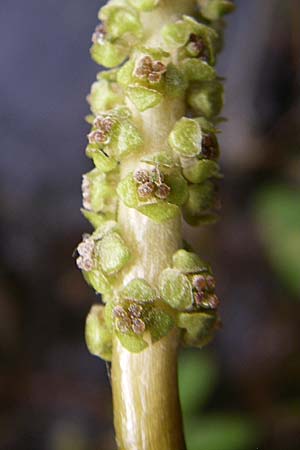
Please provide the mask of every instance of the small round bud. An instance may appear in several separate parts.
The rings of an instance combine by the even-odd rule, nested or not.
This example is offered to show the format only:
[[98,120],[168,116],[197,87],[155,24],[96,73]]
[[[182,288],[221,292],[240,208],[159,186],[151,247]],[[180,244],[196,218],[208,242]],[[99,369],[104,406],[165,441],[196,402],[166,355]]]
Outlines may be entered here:
[[155,189],[155,184],[152,182],[146,182],[138,187],[138,194],[140,198],[147,198],[150,196],[151,196]]
[[137,183],[142,184],[149,182],[150,178],[149,179],[149,174],[147,170],[139,169],[135,171],[134,175],[134,179]]
[[210,295],[202,302],[201,306],[205,308],[212,309],[217,309],[220,303],[220,301],[216,294],[212,294],[214,295]]
[[189,38],[189,43],[188,41],[187,48],[188,52],[192,54],[193,56],[198,57],[203,56],[204,52],[205,52],[206,48],[205,44],[202,38],[193,33],[192,33]]
[[132,329],[134,333],[140,335],[144,333],[146,328],[145,324],[141,319],[137,318],[133,318],[132,321]]
[[121,332],[122,333],[127,333],[130,331],[131,327],[131,322],[129,317],[125,316],[126,317],[118,318],[116,320],[116,326],[117,330]]
[[106,133],[109,133],[111,130],[114,123],[112,119],[110,117],[106,117],[98,116],[94,119],[93,124],[93,126],[102,131]]
[[92,208],[91,204],[91,200],[90,183],[86,175],[83,175],[82,182],[82,191],[83,203],[83,207],[88,210],[91,210]]
[[125,310],[122,306],[118,305],[113,309],[113,314],[115,318],[119,318],[122,319],[126,317],[127,317],[126,311]]
[[94,44],[103,45],[105,42],[105,40],[107,32],[104,24],[100,23],[95,29],[95,30],[92,36],[92,41]]
[[91,258],[79,256],[76,261],[78,268],[84,271],[88,272],[92,270],[93,270],[94,266],[93,260]]
[[164,183],[161,183],[157,188],[155,192],[155,196],[160,199],[165,200],[169,196],[171,189],[169,186]]
[[97,129],[88,134],[88,139],[90,144],[102,144],[106,143],[107,139],[107,133],[99,129]]
[[205,290],[206,290],[207,286],[207,280],[205,276],[201,275],[198,275],[193,278],[193,287],[198,291],[196,292],[201,292]]
[[197,307],[201,307],[203,303],[204,300],[205,302],[205,293],[203,291],[197,292],[199,291],[195,292],[194,293],[194,301]]
[[128,314],[132,317],[130,318],[140,318],[142,314],[143,309],[142,306],[134,303],[133,303],[129,306],[128,310]]

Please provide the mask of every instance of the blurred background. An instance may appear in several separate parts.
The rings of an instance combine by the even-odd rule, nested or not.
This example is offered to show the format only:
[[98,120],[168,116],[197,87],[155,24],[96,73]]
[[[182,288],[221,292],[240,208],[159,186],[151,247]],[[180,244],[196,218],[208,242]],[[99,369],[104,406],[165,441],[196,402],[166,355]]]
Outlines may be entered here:
[[[89,226],[81,216],[81,174],[92,168],[84,153],[88,127],[83,120],[88,110],[85,98],[99,68],[89,58],[90,36],[97,22],[96,13],[103,2],[79,0],[0,0],[0,202],[0,235],[0,450],[114,450],[111,396],[105,363],[88,354],[84,341],[84,322],[89,308],[97,299],[75,266],[72,252]],[[227,98],[224,114],[227,118],[221,137],[224,179],[222,183],[223,215],[219,225],[201,229],[186,228],[186,236],[198,251],[212,263],[218,280],[218,293],[222,301],[223,328],[213,343],[204,351],[183,351],[180,362],[180,383],[189,450],[300,450],[300,88],[300,0],[237,0],[237,12],[229,18],[226,34],[226,47],[219,60],[219,73],[225,77]]]

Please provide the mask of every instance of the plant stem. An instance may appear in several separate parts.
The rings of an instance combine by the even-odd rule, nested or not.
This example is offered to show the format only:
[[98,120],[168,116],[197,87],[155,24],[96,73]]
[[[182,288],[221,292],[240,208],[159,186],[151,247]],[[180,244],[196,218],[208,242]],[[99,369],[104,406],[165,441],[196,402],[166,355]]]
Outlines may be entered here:
[[[141,353],[134,354],[126,350],[115,337],[114,341],[112,367],[112,382],[116,439],[120,450],[185,450],[181,411],[178,392],[177,369],[177,361],[179,338],[179,331],[176,330]],[[122,281],[124,285],[136,277],[143,278],[155,285],[162,270],[171,264],[172,256],[182,245],[181,218],[176,218],[163,224],[157,224],[135,210],[120,204],[118,219],[131,250],[135,252],[134,265],[129,267]],[[127,105],[131,110],[136,122],[142,129],[146,145],[143,154],[150,154],[167,144],[167,138],[176,121],[185,113],[185,102],[182,98],[171,101],[165,99],[159,106],[140,114],[129,101]],[[195,2],[190,0],[186,1],[163,0],[155,11],[144,15],[144,25],[148,35],[147,45],[157,45],[160,28],[167,23],[180,18],[182,14],[192,13]],[[122,177],[136,166],[141,156],[133,157],[122,164],[121,173]]]

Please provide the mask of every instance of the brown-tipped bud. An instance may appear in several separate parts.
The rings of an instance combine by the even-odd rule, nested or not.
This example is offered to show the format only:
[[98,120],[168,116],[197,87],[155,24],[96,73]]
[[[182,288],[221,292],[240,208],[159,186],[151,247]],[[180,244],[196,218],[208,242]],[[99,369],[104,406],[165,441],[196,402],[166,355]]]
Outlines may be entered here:
[[159,61],[153,61],[151,57],[146,56],[139,60],[136,66],[134,73],[135,76],[142,79],[147,79],[151,83],[156,83],[160,82],[162,75],[167,71],[166,65]]
[[209,276],[206,277],[206,281],[207,287],[208,290],[213,291],[215,290],[216,285],[214,277],[209,275]]
[[128,333],[131,329],[131,321],[129,317],[125,316],[126,317],[118,318],[116,320],[116,329],[122,333]]
[[169,196],[171,189],[169,186],[164,183],[161,183],[157,188],[155,192],[155,196],[160,199],[165,200]]
[[203,136],[201,146],[201,156],[202,156],[206,159],[213,159],[217,158],[218,154],[218,150],[216,146],[216,143],[212,136],[208,134],[208,135]]
[[212,309],[217,309],[220,303],[220,301],[216,294],[212,294],[205,298],[206,299],[202,302],[201,306],[205,308]]
[[204,40],[199,36],[195,35],[197,34],[192,33],[189,38],[189,41],[187,45],[187,49],[191,52],[193,56],[197,57],[201,57],[205,56],[206,52],[206,48]]
[[123,318],[127,317],[127,314],[125,310],[122,306],[118,305],[116,306],[115,306],[113,310],[113,314],[115,318],[123,319]]
[[140,335],[144,333],[146,328],[145,323],[139,318],[133,318],[132,321],[132,329],[135,334]]
[[101,24],[98,24],[92,36],[92,41],[94,44],[103,45],[105,42],[105,40],[107,33],[105,26],[103,23],[99,23]]
[[198,275],[193,278],[193,287],[198,291],[196,292],[201,292],[206,290],[207,288],[207,280],[205,276],[201,275]]
[[112,119],[110,117],[106,117],[98,116],[94,119],[93,123],[94,127],[108,134],[111,130],[114,123]]
[[82,270],[88,272],[92,270],[93,270],[94,266],[93,260],[91,258],[79,256],[76,260],[77,267]]
[[134,180],[139,184],[143,184],[150,181],[149,173],[147,170],[139,169],[135,171],[134,176]]
[[194,293],[194,301],[197,307],[201,307],[203,303],[204,300],[205,302],[205,293],[202,291],[197,292],[199,291],[195,292]]
[[103,144],[107,142],[107,134],[106,132],[99,129],[97,129],[88,134],[88,139],[90,144]]
[[155,189],[155,184],[152,182],[146,182],[138,187],[138,194],[140,198],[144,199],[150,197],[153,193]]
[[142,306],[134,303],[133,303],[129,306],[128,310],[128,314],[129,314],[131,318],[140,318],[142,314],[143,309]]

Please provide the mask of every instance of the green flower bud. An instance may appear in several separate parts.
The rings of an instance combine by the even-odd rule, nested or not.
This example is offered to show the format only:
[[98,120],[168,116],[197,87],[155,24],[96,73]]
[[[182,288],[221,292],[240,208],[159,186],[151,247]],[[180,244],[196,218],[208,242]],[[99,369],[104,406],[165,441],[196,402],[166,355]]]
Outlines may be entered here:
[[188,58],[179,63],[179,68],[189,82],[204,81],[210,81],[216,79],[216,73],[214,68],[206,62],[199,59],[192,58]]
[[218,20],[218,19],[222,18],[222,16],[231,12],[235,10],[235,5],[231,2],[233,1],[226,0],[197,0],[200,7],[200,9],[202,16],[209,20],[214,21]]
[[184,76],[177,68],[174,64],[168,64],[167,69],[165,76],[165,84],[164,91],[167,96],[171,98],[174,98],[184,94],[187,87],[187,83],[185,78]]
[[151,287],[145,280],[141,279],[133,279],[119,294],[121,298],[134,300],[137,302],[145,303],[149,302],[153,302],[157,298],[157,294],[156,290]]
[[88,284],[92,286],[97,293],[104,294],[110,293],[112,289],[111,284],[112,280],[107,277],[102,271],[99,267],[93,270],[88,272],[87,272],[83,270],[83,274],[84,278]]
[[212,160],[207,160],[205,159],[199,160],[195,158],[190,165],[183,168],[183,175],[189,182],[194,183],[202,183],[207,180],[211,178],[215,178],[217,179],[222,177],[218,163]]
[[177,121],[174,127],[169,136],[169,144],[174,151],[185,157],[192,157],[197,156],[201,149],[202,137],[202,132],[200,127],[196,120],[184,117]]
[[160,280],[159,286],[162,299],[167,303],[173,308],[177,310],[182,311],[189,309],[193,304],[193,297],[192,286],[187,276],[186,276],[177,270],[168,268],[163,271],[161,275]]
[[162,101],[163,95],[159,92],[153,89],[137,85],[131,85],[126,89],[126,93],[129,98],[134,104],[138,110],[142,112],[148,109],[152,108],[156,106]]
[[173,256],[173,268],[176,269],[182,273],[187,274],[193,274],[205,272],[210,272],[210,266],[206,263],[196,254],[192,252],[187,251],[183,249],[179,249]]
[[96,169],[94,169],[83,176],[82,187],[83,201],[83,205],[86,210],[94,212],[115,212],[117,206],[117,202],[115,194],[118,176],[119,173],[113,172],[106,174]]
[[109,81],[105,79],[101,79],[93,83],[91,87],[91,91],[87,98],[89,104],[94,115],[100,115],[104,111],[109,110],[120,104],[123,100],[123,92],[119,85],[114,81]]
[[115,135],[112,138],[110,146],[113,150],[113,152],[117,155],[117,159],[121,159],[125,158],[131,154],[140,150],[143,145],[143,140],[139,132],[135,126],[128,120],[123,119],[117,126]]
[[106,325],[104,317],[104,307],[100,305],[93,305],[88,315],[86,320],[85,333],[85,337],[87,346],[91,354],[100,357],[105,360],[110,361],[112,356],[112,336]]
[[223,100],[224,94],[223,84],[216,80],[212,81],[208,81],[200,83],[192,87],[188,94],[187,100],[189,104],[198,115],[203,115],[209,119],[219,114],[223,106],[224,98]]
[[217,315],[214,313],[208,313],[198,312],[186,313],[184,312],[179,314],[178,319],[177,325],[185,330],[183,337],[183,341],[186,345],[198,347],[202,347],[208,343],[213,337],[217,324]]
[[133,6],[139,10],[142,11],[147,12],[151,11],[156,8],[159,3],[160,0],[129,0],[132,6]]

